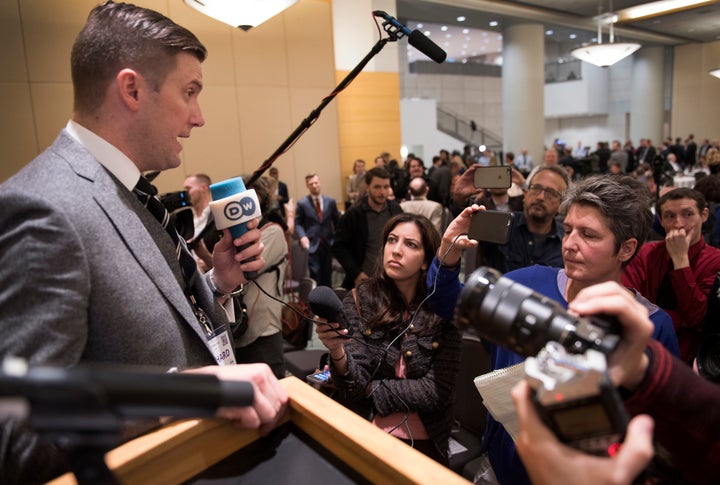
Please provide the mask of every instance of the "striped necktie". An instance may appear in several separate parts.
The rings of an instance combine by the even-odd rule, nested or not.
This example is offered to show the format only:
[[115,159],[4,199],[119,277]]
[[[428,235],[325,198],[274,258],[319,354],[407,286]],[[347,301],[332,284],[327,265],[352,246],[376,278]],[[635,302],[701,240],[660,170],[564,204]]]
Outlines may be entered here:
[[175,245],[176,257],[178,261],[185,284],[185,290],[189,291],[192,283],[197,274],[197,265],[195,260],[188,250],[185,240],[179,236],[173,224],[172,224],[170,215],[165,207],[156,195],[157,191],[147,179],[141,175],[140,179],[133,190],[133,192],[136,196],[165,229],[170,236]]

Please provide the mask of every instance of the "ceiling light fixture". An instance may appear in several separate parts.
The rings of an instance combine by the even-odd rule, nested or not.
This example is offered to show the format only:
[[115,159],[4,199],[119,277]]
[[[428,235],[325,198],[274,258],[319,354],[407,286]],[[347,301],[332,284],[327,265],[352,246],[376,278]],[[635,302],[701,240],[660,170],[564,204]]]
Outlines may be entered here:
[[617,12],[618,16],[617,22],[623,22],[636,21],[670,13],[673,13],[702,6],[706,4],[710,4],[715,2],[715,0],[660,0],[653,2],[647,3],[626,8]]
[[296,0],[235,0],[231,1],[223,0],[184,0],[185,4],[202,13],[217,20],[232,26],[246,31],[256,26],[280,13],[298,1]]
[[720,68],[719,68],[709,71],[709,73],[712,77],[713,76],[717,78],[720,78]]
[[[637,43],[614,43],[614,30],[613,25],[617,20],[617,16],[613,14],[605,14],[596,17],[598,27],[597,44],[577,48],[572,51],[571,55],[583,61],[590,63],[599,67],[607,67],[612,65],[632,54],[642,46]],[[605,44],[602,43],[602,24],[606,22],[609,26],[609,43]]]

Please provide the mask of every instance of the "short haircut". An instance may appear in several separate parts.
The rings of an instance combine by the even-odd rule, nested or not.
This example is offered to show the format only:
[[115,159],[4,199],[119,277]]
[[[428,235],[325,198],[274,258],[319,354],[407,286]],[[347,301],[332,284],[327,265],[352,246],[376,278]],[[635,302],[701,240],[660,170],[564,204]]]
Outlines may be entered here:
[[365,175],[365,181],[366,185],[370,185],[373,178],[375,177],[383,179],[391,179],[390,173],[386,169],[382,167],[376,166],[367,171]]
[[568,174],[565,168],[561,166],[547,166],[541,165],[530,180],[529,179],[528,184],[532,184],[532,180],[534,180],[538,175],[544,171],[550,171],[556,174],[561,177],[564,182],[567,188],[570,184],[570,179]]
[[565,213],[574,205],[581,205],[595,208],[604,216],[615,239],[615,252],[617,253],[624,242],[634,237],[638,242],[635,252],[628,260],[623,263],[623,268],[637,253],[641,246],[648,238],[652,229],[653,217],[650,207],[650,195],[648,189],[640,182],[628,176],[618,175],[596,175],[585,178],[569,189],[561,206],[561,211]]
[[656,211],[659,216],[662,216],[661,210],[664,203],[670,200],[677,200],[687,198],[695,201],[699,212],[702,212],[706,206],[706,200],[703,194],[696,190],[689,188],[681,187],[669,191],[659,198],[656,207]]
[[201,63],[207,56],[207,50],[195,35],[158,12],[130,4],[107,1],[90,12],[86,23],[73,44],[71,54],[71,72],[74,90],[74,110],[88,114],[95,114],[105,99],[106,90],[119,71],[126,68],[134,69],[148,80],[155,91],[159,91],[167,75],[176,66],[176,55],[180,52],[192,53]]
[[193,174],[189,176],[195,178],[202,183],[208,186],[212,184],[211,178],[206,174],[202,173],[196,173],[198,174]]
[[318,176],[317,173],[309,173],[305,175],[305,181],[306,183],[311,179]]
[[269,173],[272,174],[279,174],[277,167],[272,167],[269,169]]

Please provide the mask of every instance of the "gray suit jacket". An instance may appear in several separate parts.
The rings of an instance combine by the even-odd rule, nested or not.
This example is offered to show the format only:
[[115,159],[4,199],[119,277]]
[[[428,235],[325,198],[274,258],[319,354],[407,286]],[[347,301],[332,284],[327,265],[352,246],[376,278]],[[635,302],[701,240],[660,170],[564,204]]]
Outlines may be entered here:
[[[0,356],[19,355],[33,364],[69,366],[82,362],[100,362],[185,368],[216,363],[206,345],[205,333],[196,319],[179,283],[181,278],[171,239],[161,226],[127,189],[112,176],[79,144],[63,130],[53,145],[0,187]],[[10,427],[5,425],[0,446],[0,482],[5,482],[3,475],[11,469],[3,460],[9,456],[27,463],[32,462],[32,446],[21,439],[7,439]],[[217,305],[201,276],[196,283],[199,302],[215,323],[228,323],[223,310]],[[43,465],[38,471],[47,472],[49,466]]]

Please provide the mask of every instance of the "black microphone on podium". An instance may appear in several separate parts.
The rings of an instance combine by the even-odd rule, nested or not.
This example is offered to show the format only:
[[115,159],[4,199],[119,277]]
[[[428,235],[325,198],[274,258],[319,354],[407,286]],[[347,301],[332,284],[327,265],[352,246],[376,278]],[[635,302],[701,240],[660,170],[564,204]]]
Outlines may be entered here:
[[308,304],[312,312],[319,317],[323,318],[332,323],[336,322],[340,324],[338,330],[344,329],[348,329],[348,337],[351,333],[344,311],[342,303],[334,291],[330,288],[326,286],[318,286],[311,291],[308,296]]
[[417,29],[412,31],[407,27],[402,24],[395,18],[383,11],[375,10],[372,15],[385,19],[384,25],[388,23],[408,37],[408,43],[437,63],[443,63],[447,56],[446,52],[421,32]]
[[[0,417],[28,417],[32,427],[43,429],[88,430],[107,421],[98,420],[97,416],[113,416],[118,419],[154,418],[163,416],[178,417],[195,417],[214,416],[219,407],[243,407],[253,404],[254,394],[252,383],[241,381],[220,380],[215,375],[194,373],[167,373],[153,369],[133,366],[87,365],[72,367],[31,366],[23,359],[7,356],[0,365]],[[25,401],[9,401],[10,396]]]

